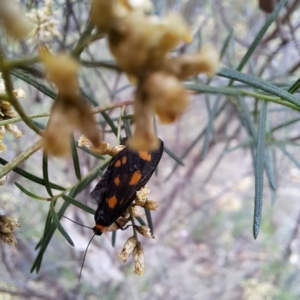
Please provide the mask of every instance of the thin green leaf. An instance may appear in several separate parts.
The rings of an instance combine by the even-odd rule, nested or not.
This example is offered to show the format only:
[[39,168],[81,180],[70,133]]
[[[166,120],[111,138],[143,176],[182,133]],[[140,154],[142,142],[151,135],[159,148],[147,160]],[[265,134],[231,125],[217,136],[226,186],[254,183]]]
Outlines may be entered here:
[[[251,56],[252,55],[262,39],[264,35],[272,23],[273,23],[282,7],[286,4],[287,0],[281,0],[277,5],[273,11],[268,17],[266,21],[256,36],[253,42],[252,42],[237,68],[238,71],[241,71]],[[233,84],[231,80],[230,85]]]
[[48,157],[45,151],[43,151],[43,159],[42,157],[43,163],[42,162],[43,170],[43,174],[45,185],[47,191],[51,198],[52,196],[53,198],[53,194],[50,185],[48,169]]
[[[43,237],[43,241],[40,247],[39,253],[38,254],[31,268],[30,273],[32,273],[35,269],[37,274],[38,273],[40,269],[44,253],[56,229],[56,226],[53,224],[50,225],[49,231],[45,232],[45,234]],[[60,216],[64,214],[67,208],[70,204],[68,202],[64,202],[60,209],[58,213],[58,217],[60,218]],[[70,197],[74,197],[75,196],[73,191],[72,190],[69,194]]]
[[71,246],[74,246],[74,244],[72,240],[61,224],[59,219],[58,218],[54,208],[54,201],[51,201],[50,206],[50,211],[51,217],[53,221],[53,222],[56,227],[61,233],[67,241]]
[[76,147],[76,143],[73,136],[71,138],[71,149],[73,161],[75,173],[78,180],[81,180],[81,174],[80,165],[79,161]]
[[35,248],[36,251],[41,245],[42,245],[44,237],[46,236],[46,234],[48,231],[50,227],[52,220],[50,212],[50,208],[47,215],[47,218],[45,224],[43,235],[38,243]]
[[255,141],[257,138],[256,130],[252,120],[250,112],[247,105],[242,97],[238,96],[239,104],[239,108],[240,112],[246,123],[246,129]]
[[[270,83],[258,78],[251,75],[246,74],[230,69],[225,68],[221,68],[219,72],[218,71],[218,76],[233,79],[236,81],[243,82],[249,85],[262,90],[273,95],[275,95],[300,108],[300,102],[296,97],[289,93],[275,86]],[[238,95],[238,90],[237,93]]]
[[300,164],[294,156],[287,151],[285,147],[278,145],[275,146],[278,147],[297,167],[298,168],[300,169]]
[[220,95],[218,95],[214,103],[212,110],[209,109],[209,107],[208,106],[209,119],[207,126],[205,130],[205,134],[203,146],[200,158],[202,160],[205,158],[207,151],[209,143],[210,137],[213,131],[213,125],[217,108],[219,104],[220,100]]
[[232,40],[233,35],[233,31],[234,32],[232,28],[231,28],[229,33],[223,44],[220,54],[220,59],[221,61],[223,57],[226,52],[226,50],[227,50],[231,40]]
[[264,162],[266,171],[269,181],[270,187],[274,190],[276,190],[276,183],[274,174],[274,170],[273,163],[271,157],[270,151],[268,147],[265,148],[265,153]]
[[254,211],[253,234],[255,239],[257,238],[259,231],[261,219],[263,194],[263,175],[264,171],[265,143],[266,128],[267,106],[267,102],[262,100],[262,106],[259,119],[258,131],[257,140],[257,144],[255,162],[255,188]]
[[18,69],[12,69],[11,71],[10,69],[10,74],[26,82],[40,91],[44,94],[48,96],[53,99],[56,99],[57,94],[45,85],[39,82],[32,76],[30,74]]
[[300,78],[298,78],[294,84],[293,84],[289,87],[288,92],[292,94],[296,92],[300,87]]
[[118,231],[113,231],[112,234],[112,247],[115,247],[117,232]]
[[276,126],[271,129],[271,132],[273,132],[282,128],[284,128],[289,125],[291,125],[300,121],[300,118],[296,118],[294,119],[293,119],[283,123]]
[[95,210],[92,208],[76,200],[75,199],[65,195],[62,195],[62,198],[69,203],[72,204],[93,215],[95,214]]
[[[13,168],[13,171],[22,176],[34,182],[45,186],[45,183],[43,179],[36,176],[18,167],[14,167],[16,168]],[[50,187],[57,190],[61,190],[62,191],[66,189],[60,186],[50,182]],[[4,158],[0,158],[0,164],[5,165],[9,162],[3,159]]]
[[141,225],[146,225],[147,227],[147,225],[144,220],[140,217],[135,217],[135,218],[140,224]]
[[[132,134],[130,120],[125,118],[123,120],[123,122],[126,136],[131,137],[132,137]],[[124,111],[124,117],[128,115],[126,113],[126,108]]]
[[[205,133],[205,127],[194,140],[190,145],[184,152],[180,157],[181,160],[185,158],[191,151],[200,140],[201,140]],[[166,178],[165,181],[168,181],[176,170],[178,167],[179,165],[178,161],[174,166],[170,173]],[[217,118],[221,113],[224,109],[228,102],[227,101],[223,103],[216,114],[215,113],[215,118]]]
[[235,138],[241,129],[241,126],[237,126],[237,127],[231,136],[228,138],[224,147],[224,149],[217,158],[215,162],[208,173],[204,181],[203,182],[202,186],[204,186],[211,178],[214,173],[217,169],[217,167],[221,161],[225,154],[229,146],[231,141]]
[[184,162],[177,156],[168,148],[165,146],[164,147],[164,152],[166,153],[172,158],[179,164],[183,166],[184,166]]
[[237,145],[232,148],[230,148],[226,150],[224,150],[223,154],[226,154],[234,151],[240,148],[247,147],[249,147],[254,142],[253,138],[248,138],[241,142],[237,144]]
[[17,182],[14,182],[15,185],[24,193],[30,197],[36,199],[36,200],[40,200],[49,201],[50,199],[51,198],[42,197],[34,194],[30,192],[23,187]]
[[150,229],[152,235],[154,235],[154,232],[152,218],[151,211],[145,208],[146,209],[144,209],[148,225],[148,226]]

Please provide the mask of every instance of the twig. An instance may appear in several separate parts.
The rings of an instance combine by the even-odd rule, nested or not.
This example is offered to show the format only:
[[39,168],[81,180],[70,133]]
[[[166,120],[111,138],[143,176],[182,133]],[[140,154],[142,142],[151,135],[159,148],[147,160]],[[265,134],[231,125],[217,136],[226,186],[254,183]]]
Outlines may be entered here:
[[41,139],[39,140],[33,144],[23,152],[7,164],[0,169],[0,178],[1,178],[5,175],[22,162],[24,161],[37,151],[42,147]]

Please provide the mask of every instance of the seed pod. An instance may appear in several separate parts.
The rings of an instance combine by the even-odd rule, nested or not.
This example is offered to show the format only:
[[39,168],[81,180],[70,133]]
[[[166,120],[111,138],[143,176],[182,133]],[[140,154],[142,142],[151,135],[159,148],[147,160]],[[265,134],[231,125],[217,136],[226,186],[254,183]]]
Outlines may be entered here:
[[140,226],[137,226],[136,228],[139,233],[146,237],[150,238],[154,238],[151,232],[149,227],[144,225]]

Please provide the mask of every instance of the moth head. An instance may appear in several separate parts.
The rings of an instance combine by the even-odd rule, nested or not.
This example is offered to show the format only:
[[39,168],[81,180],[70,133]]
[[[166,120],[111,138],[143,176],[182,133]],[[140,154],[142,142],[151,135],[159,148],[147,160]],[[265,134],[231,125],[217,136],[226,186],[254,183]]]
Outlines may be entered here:
[[95,226],[93,229],[94,234],[98,236],[102,235],[102,230],[98,228]]

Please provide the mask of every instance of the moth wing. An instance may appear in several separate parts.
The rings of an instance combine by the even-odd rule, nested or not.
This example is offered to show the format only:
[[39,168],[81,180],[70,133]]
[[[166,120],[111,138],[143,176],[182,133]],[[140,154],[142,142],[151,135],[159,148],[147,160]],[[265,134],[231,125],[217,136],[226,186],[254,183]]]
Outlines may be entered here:
[[[148,152],[144,155],[141,155],[140,152],[136,152],[131,150],[126,147],[114,162],[114,166],[111,174],[109,187],[105,196],[105,201],[107,204],[107,208],[103,202],[102,209],[106,211],[107,217],[113,222],[123,213],[134,200],[136,196],[136,192],[146,185],[154,172],[160,160],[163,153],[163,142],[161,141],[159,150]],[[119,166],[119,161],[122,164]]]

